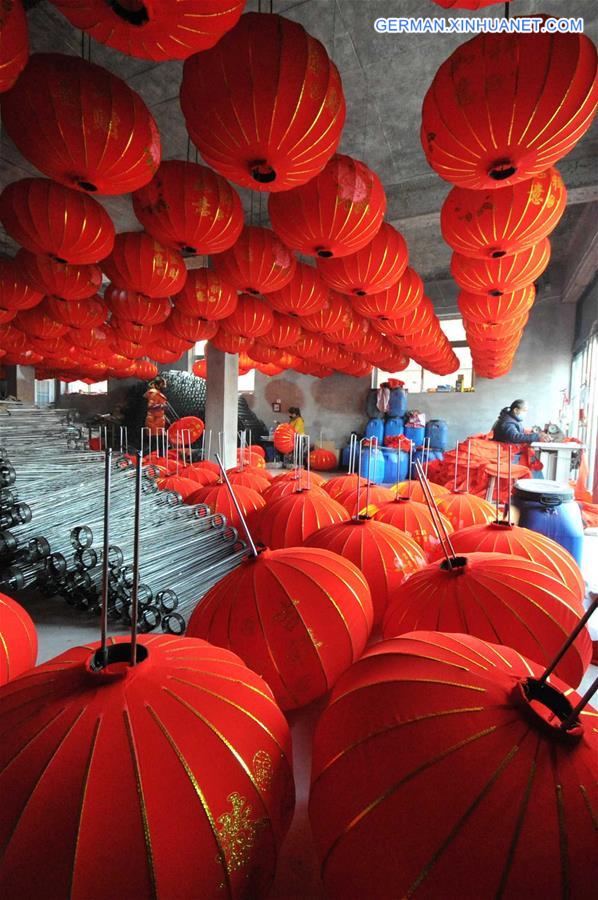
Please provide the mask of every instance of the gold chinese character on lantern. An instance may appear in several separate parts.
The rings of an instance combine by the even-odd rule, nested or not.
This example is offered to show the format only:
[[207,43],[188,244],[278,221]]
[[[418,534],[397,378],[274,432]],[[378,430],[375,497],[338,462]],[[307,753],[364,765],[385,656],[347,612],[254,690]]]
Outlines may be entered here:
[[544,195],[544,190],[542,184],[539,182],[534,181],[531,186],[529,196],[530,202],[534,205],[541,205]]

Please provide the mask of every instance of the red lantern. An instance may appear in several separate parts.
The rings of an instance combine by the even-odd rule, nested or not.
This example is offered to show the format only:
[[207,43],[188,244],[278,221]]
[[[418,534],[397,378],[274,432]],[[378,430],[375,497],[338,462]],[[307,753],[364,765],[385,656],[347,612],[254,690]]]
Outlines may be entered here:
[[186,416],[179,419],[170,425],[167,432],[169,441],[173,444],[179,442],[187,444],[189,443],[193,444],[201,437],[204,432],[205,426],[203,420],[195,416]]
[[201,359],[195,361],[192,366],[192,373],[197,377],[205,379],[207,378],[207,359]]
[[22,278],[37,291],[57,296],[69,300],[80,300],[90,297],[100,289],[102,281],[102,274],[98,265],[69,265],[61,263],[44,256],[35,255],[23,249],[18,251],[15,261]]
[[313,473],[307,474],[304,470],[300,477],[290,478],[286,480],[275,478],[263,495],[267,505],[272,503],[282,497],[285,497],[300,490],[308,490],[316,492],[322,490],[322,487],[314,481]]
[[293,452],[296,434],[297,434],[293,426],[288,423],[280,423],[274,431],[273,442],[274,446],[277,451],[285,455]]
[[362,297],[356,297],[352,302],[353,309],[358,313],[368,318],[376,319],[385,322],[408,314],[418,307],[423,297],[424,284],[421,278],[414,269],[407,267],[404,273],[396,283],[385,291]]
[[481,34],[458,47],[440,67],[424,100],[421,137],[428,162],[441,177],[456,184],[476,190],[490,189],[526,180],[546,170],[571,150],[591,125],[598,93],[596,48],[584,34],[540,32],[532,34]]
[[270,229],[254,226],[246,226],[236,244],[229,250],[217,255],[214,259],[214,267],[217,274],[224,280],[240,291],[251,294],[267,294],[285,287],[292,280],[296,267],[296,260],[289,250]]
[[[242,524],[226,484],[216,484],[200,488],[191,497],[192,503],[205,503],[213,512],[224,516],[231,527],[242,530]],[[254,489],[240,485],[235,485],[232,490],[245,518],[264,507],[265,503],[261,495]]]
[[336,454],[332,451],[322,448],[315,448],[310,454],[310,464],[311,468],[321,471],[330,471],[337,468],[338,462]]
[[33,621],[25,609],[12,598],[0,592],[0,686],[13,679],[35,666],[38,647],[36,630]]
[[250,348],[251,357],[255,362],[263,364],[275,364],[278,362],[281,352],[278,348],[266,344],[261,340],[256,340],[251,343]]
[[236,242],[243,228],[243,212],[238,194],[226,180],[210,169],[195,163],[176,160],[162,161],[152,181],[134,193],[132,199],[135,214],[145,230],[163,244],[191,254],[209,254],[218,253],[228,249]]
[[61,337],[68,332],[68,326],[60,322],[54,320],[49,314],[49,308],[47,300],[32,309],[20,311],[15,321],[15,325],[23,331],[29,336],[44,339],[49,339]]
[[3,123],[7,132],[25,158],[44,174],[69,187],[92,193],[121,194],[135,190],[150,181],[160,162],[160,137],[154,120],[140,97],[119,78],[101,67],[74,56],[52,53],[39,53],[32,56],[14,88],[4,97],[2,107]]
[[536,291],[534,284],[530,284],[518,290],[495,297],[487,295],[467,293],[463,291],[459,293],[458,300],[459,310],[464,320],[474,323],[493,325],[515,319],[530,310],[534,302]]
[[237,307],[237,293],[212,270],[201,268],[190,270],[182,291],[173,297],[176,308],[186,315],[211,321],[215,321],[227,318],[234,313]]
[[[409,499],[424,503],[426,502],[426,498],[422,489],[419,481],[413,480],[407,480],[398,483],[396,487],[397,496],[402,497],[408,497]],[[448,495],[450,491],[442,485],[437,484],[429,480],[427,483],[433,496],[437,499],[444,495]]]
[[550,243],[546,238],[539,243],[528,248],[497,259],[478,259],[466,257],[458,253],[453,253],[451,263],[451,272],[459,287],[468,292],[496,296],[523,288],[535,281],[545,270],[550,259]]
[[386,196],[378,176],[363,163],[348,156],[338,154],[332,157],[321,172],[305,184],[292,190],[269,196],[268,210],[272,226],[287,246],[304,254],[325,258],[349,255],[361,249],[372,240],[380,228],[386,208]]
[[59,262],[73,264],[94,263],[108,255],[113,247],[115,234],[113,223],[102,205],[90,197],[47,179],[37,178],[25,178],[8,185],[0,196],[0,218],[7,232],[20,244],[35,255],[46,255]]
[[237,23],[245,4],[244,0],[210,0],[209,4],[200,0],[177,0],[176,9],[169,0],[122,0],[106,2],[102,0],[51,0],[76,28],[85,31],[98,41],[131,56],[159,61],[174,59],[184,59],[192,54],[213,47],[223,35]]
[[183,467],[180,471],[181,476],[196,483],[196,485],[206,486],[204,485],[217,484],[219,481],[219,475],[215,472],[207,468],[198,468],[196,464],[193,464],[188,466]]
[[65,300],[55,297],[48,297],[44,305],[50,317],[59,322],[74,328],[91,329],[104,323],[108,314],[108,307],[98,295],[79,301]]
[[346,297],[333,291],[329,291],[324,307],[318,311],[302,317],[301,325],[306,330],[325,335],[334,335],[344,327],[350,321],[352,314],[351,306]]
[[302,330],[297,317],[277,314],[275,312],[272,327],[262,338],[264,342],[277,349],[287,348],[295,345],[301,336]]
[[[169,491],[178,494],[184,503],[188,505],[195,505],[198,501],[195,500],[195,493],[199,490],[198,482],[187,477],[182,474],[176,475],[176,463],[175,466],[175,474],[168,474],[164,477],[158,478],[158,487],[162,490]],[[171,467],[168,463],[165,471],[170,471]]]
[[146,381],[155,378],[158,374],[158,367],[145,359],[135,363],[135,373],[137,378]]
[[[540,564],[505,554],[477,552],[452,559],[450,568],[448,562],[433,563],[411,577],[408,584],[396,589],[384,621],[384,635],[389,638],[412,630],[432,630],[468,633],[485,640],[488,636],[511,647],[541,664],[548,665],[583,614],[583,607],[576,594]],[[585,628],[554,671],[575,687],[579,684],[592,657],[591,640]]]
[[246,468],[235,468],[227,470],[227,473],[230,483],[236,486],[239,485],[251,488],[261,494],[270,488],[270,483],[269,479],[253,470]]
[[164,246],[144,232],[124,232],[116,235],[113,252],[102,263],[102,270],[116,287],[144,294],[149,297],[165,297],[179,292],[185,284],[187,273],[184,262],[178,251]]
[[110,284],[105,290],[104,299],[108,304],[112,313],[120,320],[126,320],[139,325],[153,326],[161,324],[167,320],[172,308],[168,297],[156,298],[150,298],[137,292],[127,291]]
[[469,257],[495,259],[526,248],[538,243],[552,232],[560,220],[566,207],[567,196],[565,186],[557,169],[550,169],[527,181],[495,190],[476,191],[458,187],[453,188],[444,202],[441,213],[441,226],[444,239],[457,252]]
[[193,636],[208,635],[215,644],[235,648],[248,665],[261,672],[284,710],[301,707],[327,692],[339,677],[362,653],[372,627],[372,609],[370,591],[362,575],[352,563],[326,551],[297,547],[286,549],[264,550],[256,557],[250,557],[208,592],[197,607],[189,623],[188,634]]
[[249,294],[241,294],[234,312],[220,323],[223,329],[228,333],[246,338],[255,338],[265,335],[270,332],[274,324],[274,317],[271,309],[264,301]]
[[291,315],[305,317],[321,311],[326,307],[330,293],[322,281],[316,269],[303,263],[298,262],[293,277],[285,287],[268,294],[268,300],[272,307],[279,312]]
[[22,0],[13,0],[13,2],[5,3],[1,14],[2,18],[0,22],[1,39],[0,48],[0,93],[6,92],[13,86],[26,64],[29,56],[29,46],[26,14],[23,7]]
[[362,487],[361,489],[356,485],[353,487],[348,487],[344,490],[336,495],[336,500],[346,509],[350,516],[364,515],[374,511],[378,507],[393,500],[393,494],[391,490],[371,483],[368,490]]
[[[398,497],[391,502],[381,505],[374,515],[374,520],[393,526],[410,536],[420,547],[429,559],[436,559],[438,555],[436,551],[441,547],[436,529],[435,520],[425,503],[405,497]],[[446,517],[442,516],[443,525],[447,533],[452,536],[453,528],[451,523]]]
[[172,312],[164,327],[175,335],[187,341],[195,342],[212,339],[218,331],[219,323],[215,322],[210,322],[182,314],[176,307]]
[[587,707],[571,730],[560,729],[561,722],[580,700],[562,681],[552,678],[544,690],[539,682],[542,669],[510,649],[465,636],[420,632],[375,645],[337,682],[325,711],[320,715],[313,744],[312,783],[309,812],[326,895],[333,900],[368,897],[531,897],[584,896],[598,874],[594,810],[598,801],[598,743],[594,726],[597,712]]
[[464,492],[454,491],[437,499],[437,506],[439,510],[451,523],[456,532],[471,525],[486,524],[492,522],[496,517],[496,510],[494,506],[483,498]]
[[220,329],[214,337],[209,341],[212,345],[222,352],[233,354],[237,354],[246,350],[250,345],[248,338]]
[[[6,847],[0,870],[1,892],[8,896],[34,896],[41,876],[56,896],[89,897],[100,878],[108,895],[141,897],[179,895],[181,880],[205,897],[218,896],[223,883],[228,897],[242,898],[249,883],[259,896],[267,893],[275,872],[276,858],[292,816],[294,797],[289,729],[266,683],[230,652],[198,640],[164,635],[138,638],[136,666],[130,666],[131,646],[120,638],[110,639],[105,659],[98,645],[74,648],[1,689],[0,699],[3,739],[1,769],[3,803],[2,842]],[[105,821],[118,822],[128,839],[116,842]],[[31,840],[43,820],[48,830],[43,844]],[[174,843],[171,837],[175,819],[181,835]],[[172,817],[165,810],[164,796],[171,802]],[[44,735],[41,753],[38,734]],[[112,788],[106,791],[107,772]],[[31,792],[37,782],[44,788]]]
[[0,324],[6,324],[10,322],[15,318],[17,314],[16,310],[5,309],[0,306]]
[[408,261],[408,249],[403,236],[389,224],[383,223],[376,235],[365,247],[349,256],[337,259],[319,259],[317,264],[318,270],[325,282],[332,288],[344,294],[353,294],[357,296],[363,296],[387,290],[396,283],[406,270]]
[[34,290],[23,277],[15,259],[0,256],[0,305],[1,309],[15,310],[31,308],[41,302],[45,293],[45,289],[41,291]]
[[301,488],[268,503],[267,507],[255,516],[250,523],[255,530],[258,540],[272,549],[301,546],[312,533],[326,526],[346,521],[349,517],[344,508],[321,490]]
[[[459,530],[451,536],[451,542],[456,554],[468,554],[475,551],[506,553],[538,563],[550,570],[552,575],[569,587],[581,602],[585,595],[585,586],[579,567],[569,552],[557,542],[544,535],[528,529],[503,522],[494,521],[488,524],[476,524]],[[431,558],[436,559],[441,555],[437,550]]]
[[306,546],[329,550],[354,563],[363,573],[371,591],[374,613],[374,624],[380,623],[396,588],[414,573],[425,566],[427,561],[420,547],[409,537],[393,527],[367,518],[358,518],[345,523],[328,526],[312,534],[306,542]]
[[[194,56],[185,62],[180,98],[188,132],[206,162],[231,181],[256,190],[284,191],[305,183],[321,171],[337,148],[345,118],[345,104],[340,76],[321,43],[307,33],[298,23],[276,15],[248,13],[213,49]],[[220,72],[220,77],[215,81],[213,72]]]
[[335,476],[327,480],[322,486],[326,493],[335,500],[343,491],[350,488],[354,488],[359,484],[366,485],[368,481],[355,473],[351,473],[345,475]]
[[159,344],[150,344],[145,349],[146,355],[156,362],[162,364],[168,364],[176,362],[181,358],[185,350],[170,350]]

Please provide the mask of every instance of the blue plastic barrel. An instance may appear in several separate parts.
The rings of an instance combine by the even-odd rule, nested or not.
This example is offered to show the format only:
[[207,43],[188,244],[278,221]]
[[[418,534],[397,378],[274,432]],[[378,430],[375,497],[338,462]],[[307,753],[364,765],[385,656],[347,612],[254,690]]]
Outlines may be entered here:
[[404,436],[409,439],[417,446],[419,446],[423,444],[425,437],[425,426],[418,426],[404,425]]
[[523,479],[516,481],[511,499],[512,521],[516,524],[552,538],[568,550],[580,566],[582,560],[584,536],[580,509],[574,498],[573,490],[567,484],[546,480]]
[[377,405],[377,401],[378,393],[377,389],[369,389],[366,401],[366,415],[370,418],[384,418],[384,413],[378,410]]
[[425,436],[430,442],[430,447],[439,450],[445,450],[448,442],[448,425],[446,421],[441,419],[431,419],[426,425],[425,432]]
[[365,433],[365,437],[370,438],[377,438],[379,443],[382,444],[384,436],[384,421],[379,418],[371,418],[366,425]]
[[396,417],[388,417],[385,423],[384,435],[386,437],[402,435],[404,431],[404,427],[402,418]]
[[365,447],[362,452],[360,467],[359,471],[361,476],[367,478],[368,476],[368,466],[369,468],[369,477],[372,482],[379,484],[384,483],[385,473],[385,458],[383,452],[379,449],[369,448]]
[[350,461],[350,453],[351,449],[349,444],[342,449],[341,456],[341,468],[348,469]]
[[387,412],[389,417],[401,417],[405,414],[407,406],[407,395],[403,388],[392,388],[390,392],[389,404]]

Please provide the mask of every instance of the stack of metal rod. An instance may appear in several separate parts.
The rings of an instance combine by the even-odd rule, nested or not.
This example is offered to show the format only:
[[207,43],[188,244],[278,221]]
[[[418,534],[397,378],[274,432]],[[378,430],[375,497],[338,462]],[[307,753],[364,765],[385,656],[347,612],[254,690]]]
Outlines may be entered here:
[[[74,608],[97,614],[100,610],[104,564],[104,512],[102,506],[106,454],[89,450],[88,434],[61,411],[16,408],[0,418],[0,589],[12,593],[32,586],[48,595],[60,595]],[[206,505],[186,506],[175,492],[158,490],[155,470],[148,466],[142,473],[139,536],[138,628],[143,632],[159,627],[171,633],[183,633],[190,613],[209,588],[248,555],[246,545],[221,515],[213,515]],[[111,465],[110,510],[110,540],[107,553],[108,618],[130,624],[132,604],[134,541],[132,521],[136,465],[123,453],[115,453]]]

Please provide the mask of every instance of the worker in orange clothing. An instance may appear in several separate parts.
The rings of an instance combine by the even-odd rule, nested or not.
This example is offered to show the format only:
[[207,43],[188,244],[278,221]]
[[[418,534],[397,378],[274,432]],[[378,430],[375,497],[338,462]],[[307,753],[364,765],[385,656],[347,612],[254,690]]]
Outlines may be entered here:
[[166,380],[162,377],[158,377],[149,382],[148,389],[144,395],[144,398],[147,402],[147,412],[145,422],[145,427],[149,429],[150,435],[154,436],[158,434],[166,428],[166,416],[167,398],[164,392],[167,386]]

